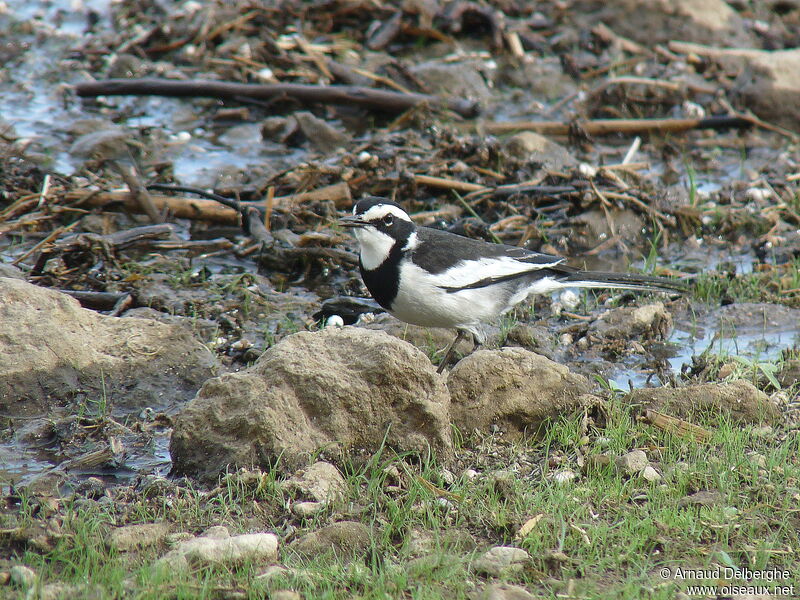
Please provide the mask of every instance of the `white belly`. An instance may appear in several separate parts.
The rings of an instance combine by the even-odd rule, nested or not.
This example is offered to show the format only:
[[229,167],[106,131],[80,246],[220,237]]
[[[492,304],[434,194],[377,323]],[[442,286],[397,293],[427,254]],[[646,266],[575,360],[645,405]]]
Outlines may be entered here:
[[491,322],[533,293],[544,293],[557,289],[562,286],[551,279],[542,279],[526,288],[518,289],[511,293],[514,288],[518,288],[518,282],[509,282],[472,289],[449,292],[437,286],[442,282],[411,263],[406,263],[401,268],[400,277],[401,285],[389,311],[400,320],[413,324],[430,327],[459,328],[474,332],[480,324]]

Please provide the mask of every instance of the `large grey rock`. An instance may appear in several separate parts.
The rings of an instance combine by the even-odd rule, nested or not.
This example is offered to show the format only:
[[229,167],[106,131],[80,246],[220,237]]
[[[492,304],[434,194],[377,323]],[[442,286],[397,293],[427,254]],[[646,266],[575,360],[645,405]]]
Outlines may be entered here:
[[567,413],[584,405],[594,397],[587,395],[592,386],[585,377],[570,372],[568,368],[540,355],[515,347],[496,350],[480,350],[461,360],[451,371],[448,378],[448,385],[451,395],[451,417],[454,424],[465,430],[479,429],[484,430],[494,423],[503,427],[509,437],[518,436],[527,429],[534,430],[546,419]]
[[301,111],[294,114],[299,127],[303,133],[316,148],[322,152],[327,153],[333,152],[338,148],[345,147],[349,141],[349,136],[335,128],[325,121],[315,116],[309,112]]
[[524,161],[539,163],[549,170],[557,171],[569,167],[577,166],[577,161],[566,148],[542,135],[531,131],[523,131],[512,136],[505,142],[505,150],[509,155]]
[[252,368],[208,381],[177,418],[170,445],[175,472],[214,478],[228,466],[272,465],[292,469],[305,465],[312,454],[321,449],[331,457],[350,450],[374,453],[383,442],[400,451],[426,451],[430,446],[446,461],[452,452],[448,412],[449,398],[443,381],[425,355],[414,347],[385,333],[350,327],[292,334],[264,353]]
[[452,97],[460,97],[485,102],[490,98],[491,93],[476,63],[470,62],[447,63],[436,61],[430,61],[411,67],[411,73],[423,82],[429,92],[436,94],[440,94]]
[[19,269],[12,264],[0,263],[0,277],[5,277],[23,280],[25,280],[25,276],[24,272]]
[[579,22],[583,21],[584,25],[590,27],[602,21],[616,33],[650,46],[674,40],[683,40],[706,44],[739,47],[753,47],[756,43],[755,38],[746,30],[744,20],[724,0],[617,0],[610,2],[599,0],[580,0],[571,5],[572,12]]
[[44,412],[52,407],[53,403],[85,398],[96,400],[103,397],[116,411],[138,410],[146,406],[161,407],[191,398],[206,379],[216,374],[216,358],[186,329],[143,319],[109,317],[81,308],[78,301],[64,294],[15,279],[0,278],[0,413],[29,416]]
[[800,49],[773,51],[760,51],[745,54],[732,60],[743,67],[740,75],[734,83],[734,93],[738,100],[738,104],[747,109],[752,111],[764,120],[795,130],[800,129],[800,104],[796,101],[800,93]]
[[769,303],[733,303],[716,309],[715,314],[719,327],[729,330],[734,329],[738,332],[746,332],[781,331],[795,327],[800,321],[800,309]]
[[737,380],[730,383],[714,383],[691,385],[679,388],[645,388],[633,390],[626,398],[631,404],[640,408],[661,411],[673,416],[690,419],[700,414],[710,417],[717,417],[722,414],[738,422],[749,423],[756,423],[775,420],[779,416],[779,411],[766,394],[745,380]]
[[[383,331],[413,345],[429,355],[436,351],[440,351],[447,347],[455,338],[455,331],[450,329],[423,327],[402,322],[388,313],[380,313],[370,322],[359,325],[367,329],[377,331]],[[455,352],[465,355],[472,351],[474,344],[471,340],[463,339],[455,346]],[[486,343],[491,343],[489,334]]]

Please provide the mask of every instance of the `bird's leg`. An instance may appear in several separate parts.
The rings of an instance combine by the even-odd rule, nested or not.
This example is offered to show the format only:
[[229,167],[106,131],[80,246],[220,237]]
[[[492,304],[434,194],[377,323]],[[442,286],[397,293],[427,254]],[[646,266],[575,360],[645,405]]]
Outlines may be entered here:
[[438,368],[436,373],[440,374],[442,373],[451,355],[454,348],[460,340],[464,339],[466,332],[462,329],[457,330],[457,335],[447,348]]

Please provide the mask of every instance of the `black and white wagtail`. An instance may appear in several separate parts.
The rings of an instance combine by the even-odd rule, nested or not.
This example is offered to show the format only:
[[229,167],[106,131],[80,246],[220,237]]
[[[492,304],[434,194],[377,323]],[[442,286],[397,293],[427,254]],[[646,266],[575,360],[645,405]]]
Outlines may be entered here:
[[474,342],[479,345],[486,341],[480,324],[493,321],[533,294],[544,294],[565,288],[613,288],[658,291],[686,291],[683,285],[670,279],[636,274],[584,271],[564,264],[564,258],[540,253],[517,247],[489,243],[426,227],[417,226],[400,206],[384,198],[367,197],[354,204],[353,216],[340,219],[339,224],[353,229],[360,246],[360,270],[364,283],[376,301],[391,314],[407,323],[429,327],[454,328],[459,333],[446,351],[438,370],[441,374],[455,344],[468,333],[472,334]]

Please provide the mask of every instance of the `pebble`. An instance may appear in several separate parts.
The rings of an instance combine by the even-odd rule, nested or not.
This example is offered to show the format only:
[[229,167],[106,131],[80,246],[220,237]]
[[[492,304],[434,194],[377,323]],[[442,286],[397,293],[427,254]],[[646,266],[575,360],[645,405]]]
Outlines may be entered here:
[[632,475],[641,471],[648,466],[649,462],[645,453],[641,450],[637,449],[616,458],[615,463],[620,470],[627,474]]
[[656,482],[661,480],[662,478],[656,469],[650,465],[647,465],[641,472],[641,477],[649,482]]
[[455,481],[455,476],[452,472],[447,469],[442,469],[440,474],[443,482],[446,485],[452,485]]
[[536,598],[524,588],[516,585],[504,583],[498,583],[487,586],[478,597],[481,600],[533,600]]
[[293,590],[288,590],[278,590],[271,593],[269,595],[270,600],[302,600],[302,596],[297,592]]
[[565,290],[560,294],[559,299],[564,308],[570,311],[576,309],[580,302],[580,296],[571,290]]
[[206,538],[219,539],[225,539],[230,537],[230,533],[227,527],[219,525],[220,526],[212,526],[205,530],[200,536]]
[[302,556],[313,558],[331,552],[339,557],[354,557],[366,552],[371,542],[371,532],[369,528],[361,523],[353,521],[341,521],[303,535],[291,544],[290,549]]
[[324,509],[325,505],[324,503],[315,501],[305,501],[301,502],[296,502],[292,504],[291,509],[292,513],[301,518],[307,518],[316,515]]
[[[299,499],[316,502],[321,504],[318,510],[331,503],[342,499],[347,494],[347,484],[338,470],[334,465],[322,461],[318,461],[306,469],[299,471],[281,485],[282,489],[293,494]],[[305,508],[314,511],[313,507],[307,506]]]
[[553,474],[552,478],[555,483],[562,484],[566,484],[570,483],[575,480],[579,476],[574,471],[568,470],[562,470]]
[[107,540],[108,547],[120,551],[129,551],[138,548],[150,547],[161,543],[167,536],[170,527],[165,523],[147,523],[126,526],[117,528],[112,530]]
[[34,584],[36,577],[36,573],[29,567],[22,565],[16,565],[10,568],[10,579],[11,583],[19,587],[27,589]]
[[476,572],[498,577],[510,574],[521,572],[530,556],[526,551],[519,548],[508,546],[494,546],[473,562],[473,567]]
[[767,464],[766,458],[764,455],[757,453],[749,453],[748,457],[750,464],[756,467],[761,468],[765,468]]
[[766,188],[760,188],[756,187],[748,189],[745,193],[745,198],[750,201],[755,202],[762,202],[766,200],[771,197],[771,191]]

